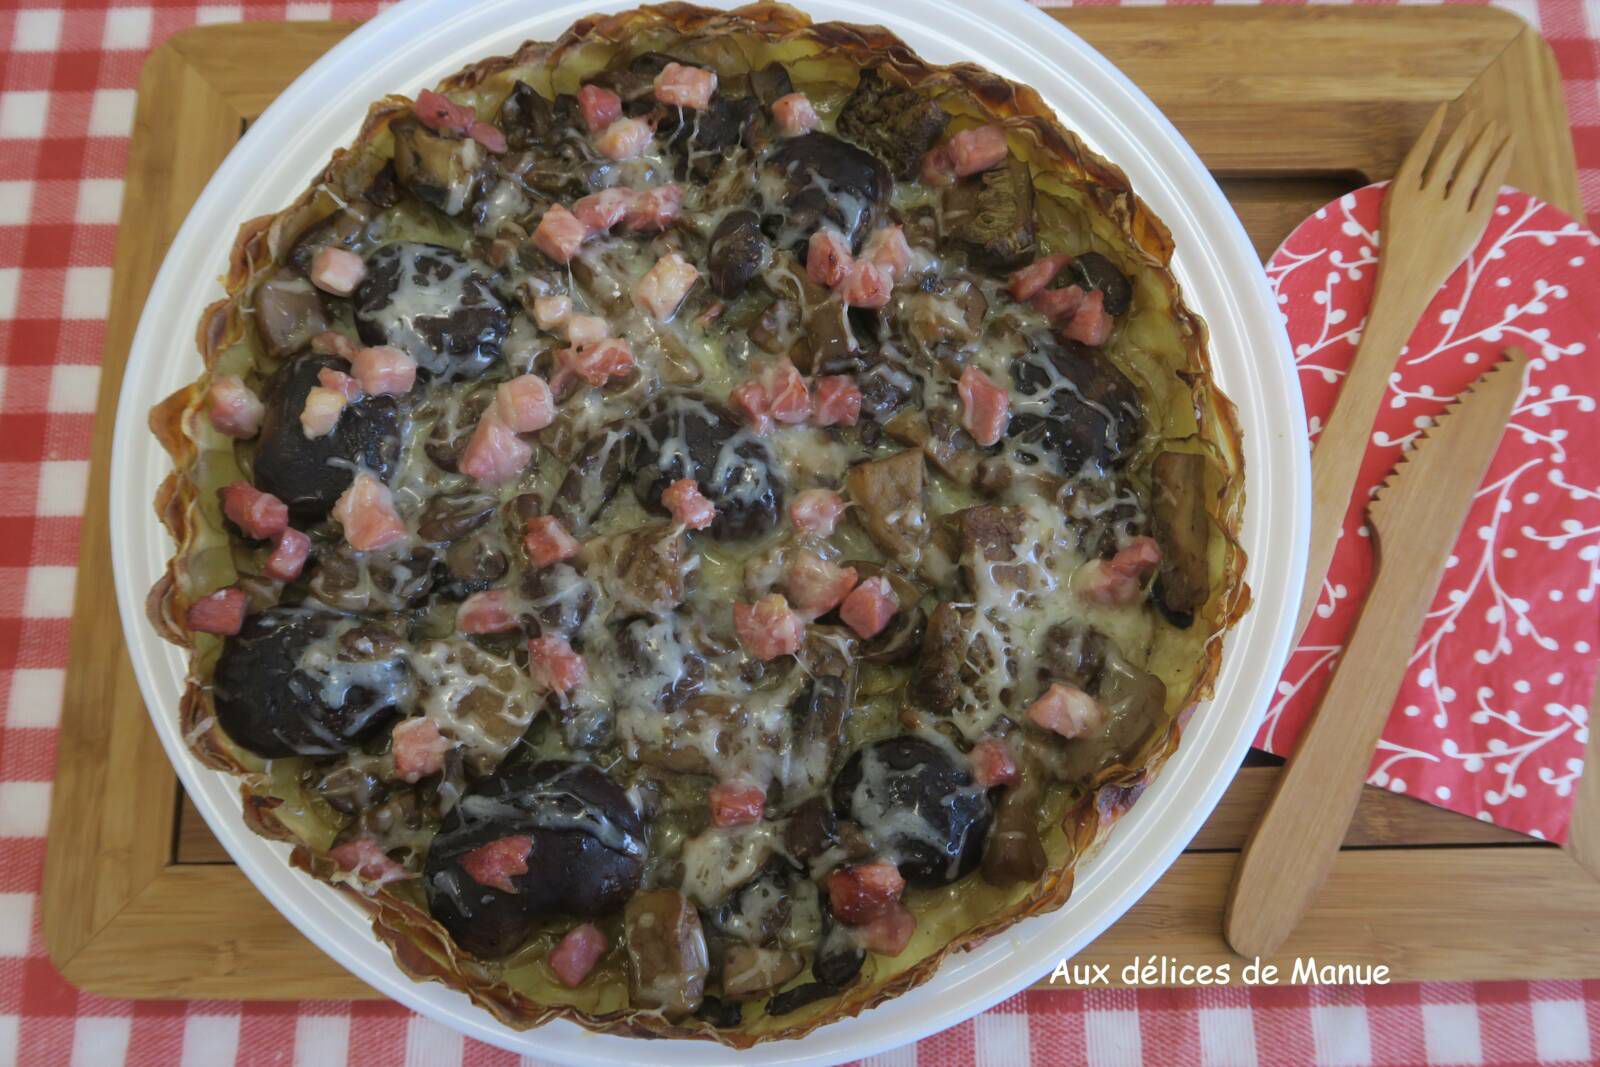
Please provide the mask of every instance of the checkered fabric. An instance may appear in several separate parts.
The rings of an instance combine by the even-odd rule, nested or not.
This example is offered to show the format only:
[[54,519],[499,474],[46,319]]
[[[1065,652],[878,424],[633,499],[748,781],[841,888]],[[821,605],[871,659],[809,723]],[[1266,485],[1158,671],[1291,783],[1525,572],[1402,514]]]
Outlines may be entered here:
[[[389,1003],[121,1002],[77,992],[57,975],[42,952],[38,898],[66,659],[67,631],[114,243],[138,71],[151,47],[196,22],[369,17],[375,3],[248,3],[211,6],[171,0],[132,6],[100,0],[0,0],[0,1066],[74,1064],[92,1067],[191,1065],[512,1064],[517,1058],[471,1041]],[[1600,981],[1182,991],[1030,991],[959,1027],[873,1060],[885,1065],[1205,1063],[1434,1064],[1591,1063],[1600,1049]],[[1561,68],[1586,203],[1594,211],[1600,198],[1600,2],[1504,0],[1550,39]]]

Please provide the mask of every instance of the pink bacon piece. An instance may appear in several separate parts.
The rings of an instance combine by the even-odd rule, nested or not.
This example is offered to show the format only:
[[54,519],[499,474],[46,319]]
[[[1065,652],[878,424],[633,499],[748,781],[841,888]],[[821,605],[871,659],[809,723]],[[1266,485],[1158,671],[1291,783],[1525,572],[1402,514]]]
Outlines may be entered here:
[[270,554],[263,567],[263,573],[268,577],[279,581],[290,582],[299,577],[309,556],[311,545],[310,538],[302,532],[288,527],[277,536]]
[[1133,539],[1110,559],[1090,561],[1081,568],[1074,583],[1089,600],[1102,605],[1115,607],[1128,606],[1142,597],[1146,580],[1160,563],[1162,555],[1158,542],[1148,536],[1140,536]]
[[708,791],[708,803],[712,825],[723,828],[744,825],[750,825],[760,821],[765,808],[766,792],[758,785],[746,782],[720,782]]
[[784,587],[797,614],[806,619],[815,619],[840,605],[858,584],[858,573],[853,567],[843,567],[823,559],[813,551],[801,550],[795,553],[786,571]]
[[1095,699],[1076,686],[1055,682],[1048,687],[1047,691],[1026,709],[1026,717],[1036,725],[1070,740],[1098,730],[1105,723],[1105,711]]
[[815,394],[811,423],[819,427],[840,426],[854,426],[859,419],[862,402],[862,391],[848,375],[831,375],[817,378],[815,384]]
[[299,419],[304,436],[309,439],[319,439],[333,432],[348,401],[343,391],[320,385],[309,390]]
[[213,378],[208,391],[208,416],[213,427],[222,434],[238,439],[252,438],[259,432],[265,411],[264,404],[239,376],[231,374],[220,374]]
[[357,551],[372,551],[386,548],[408,537],[409,530],[395,508],[391,491],[386,485],[369,472],[360,471],[334,505],[332,516],[342,525],[346,541]]
[[961,424],[981,447],[988,447],[998,443],[1009,422],[1009,392],[995,383],[979,369],[970,365],[962,371],[957,387],[962,406]]
[[483,484],[492,486],[505,484],[516,479],[525,470],[533,455],[533,447],[526,442],[491,409],[481,417],[459,460],[458,470]]
[[233,635],[238,633],[242,626],[248,605],[248,597],[243,590],[231,587],[216,591],[191,603],[187,610],[185,619],[187,628],[192,631],[222,635]]
[[577,988],[583,983],[610,946],[606,935],[593,923],[584,923],[570,930],[551,952],[548,958],[549,966],[560,982],[569,988]]
[[549,516],[541,516],[527,520],[524,542],[525,549],[536,569],[541,569],[577,556],[583,547],[565,528],[559,519]]
[[288,528],[288,506],[275,495],[261,491],[247,481],[237,480],[224,488],[221,493],[224,514],[250,539],[265,540],[275,537]]
[[554,261],[565,264],[573,258],[590,235],[589,226],[562,205],[554,204],[545,211],[531,237],[536,247]]
[[1009,274],[1009,289],[1014,298],[1020,301],[1027,301],[1046,288],[1055,277],[1072,262],[1073,256],[1058,254],[1042,258]]
[[544,429],[554,421],[556,409],[551,389],[544,379],[534,374],[525,374],[512,379],[496,387],[495,411],[502,422],[515,433],[531,433]]
[[546,688],[561,693],[569,692],[587,680],[587,667],[584,658],[573,650],[569,642],[563,637],[551,635],[534,639],[529,642],[530,662],[530,673],[534,679]]
[[339,844],[330,850],[329,855],[342,870],[355,875],[365,883],[364,891],[370,895],[383,885],[411,877],[405,867],[390,858],[374,838],[364,836]]
[[319,250],[313,258],[309,278],[317,288],[336,296],[349,297],[366,277],[366,266],[362,257],[351,251],[333,246],[328,246]]
[[840,619],[863,640],[872,638],[883,631],[899,609],[898,599],[890,583],[884,577],[869,577],[854,588],[840,606]]
[[571,210],[573,215],[588,226],[592,234],[604,233],[623,221],[636,195],[630,190],[623,188],[610,188],[585,196],[575,202]]
[[699,276],[699,270],[675,251],[661,257],[635,285],[633,293],[633,304],[651,315],[658,322],[667,322],[672,318]]
[[780,136],[787,137],[795,137],[816,129],[820,126],[820,119],[811,101],[804,93],[794,92],[776,99],[772,105],[773,116],[777,123]]
[[486,634],[503,632],[516,628],[518,624],[510,593],[504,589],[490,589],[471,594],[460,605],[457,615],[457,630],[467,634]]
[[733,608],[735,632],[740,644],[757,659],[767,660],[794,653],[799,649],[805,626],[803,619],[791,609],[786,598],[780,594],[768,594],[752,604],[736,603]]
[[619,95],[608,89],[591,84],[586,84],[580,87],[577,96],[581,115],[588,131],[592,134],[601,132],[622,116],[622,101]]
[[839,518],[843,515],[847,503],[839,493],[825,489],[809,489],[800,493],[791,501],[789,512],[791,520],[798,529],[817,537],[827,537],[832,534]]
[[688,529],[699,530],[707,528],[714,522],[716,515],[715,507],[700,491],[696,482],[692,479],[685,478],[671,483],[662,493],[662,504],[669,510],[675,521]]
[[680,186],[668,184],[641,191],[631,201],[624,220],[626,230],[635,233],[659,232],[671,225],[681,214],[684,192]]
[[654,132],[650,125],[638,119],[624,117],[613,121],[601,132],[593,137],[594,148],[608,158],[619,162],[635,159],[642,155],[653,137]]
[[657,101],[662,104],[699,110],[705,109],[717,87],[717,77],[715,72],[670,61],[654,79],[654,94]]
[[817,284],[832,288],[843,282],[849,274],[854,262],[849,245],[841,234],[831,229],[820,229],[813,233],[808,243],[806,266],[808,278]]
[[414,784],[422,779],[443,769],[445,755],[453,744],[440,733],[436,724],[428,717],[414,717],[403,721],[396,725],[391,734],[391,750],[397,775],[404,781]]
[[529,869],[527,861],[534,845],[529,835],[509,835],[489,842],[467,853],[460,861],[462,868],[478,884],[507,893],[516,893],[517,889],[510,879],[526,874]]
[[324,388],[338,393],[345,398],[347,403],[357,401],[363,397],[364,391],[359,382],[349,374],[330,367],[324,367],[318,370],[318,382]]
[[409,393],[415,385],[418,365],[410,355],[397,347],[385,345],[359,348],[351,358],[353,376],[364,391],[374,396],[393,395],[397,396]]

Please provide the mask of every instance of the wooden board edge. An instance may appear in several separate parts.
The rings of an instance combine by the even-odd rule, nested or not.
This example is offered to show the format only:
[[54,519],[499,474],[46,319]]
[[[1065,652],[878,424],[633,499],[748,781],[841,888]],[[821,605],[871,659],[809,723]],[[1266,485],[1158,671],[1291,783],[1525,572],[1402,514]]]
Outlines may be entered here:
[[[64,971],[100,930],[157,876],[171,859],[171,834],[149,834],[150,820],[170,828],[176,808],[176,775],[148,722],[136,677],[126,654],[113,582],[76,582],[42,889],[42,932],[47,954]],[[165,243],[153,248],[151,238],[169,217],[144,195],[135,180],[124,188],[124,218],[139,217],[146,224],[120,227],[114,262],[125,269],[114,274],[91,451],[90,473],[80,539],[79,574],[110,571],[109,457],[126,354]],[[194,74],[177,49],[166,44],[151,53],[141,71],[128,173],[173,172],[174,166],[153,166],[197,149],[188,137],[178,146],[184,116],[209,115],[211,123],[227,122],[232,110]],[[93,660],[101,669],[71,669]],[[179,115],[167,110],[173,99],[179,101]],[[116,661],[104,670],[108,649]],[[109,761],[111,751],[126,755]]]

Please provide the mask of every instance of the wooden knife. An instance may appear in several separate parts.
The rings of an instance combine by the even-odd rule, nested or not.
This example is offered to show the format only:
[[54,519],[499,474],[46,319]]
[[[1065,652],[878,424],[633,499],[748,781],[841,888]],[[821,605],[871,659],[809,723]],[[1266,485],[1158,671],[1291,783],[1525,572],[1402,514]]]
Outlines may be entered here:
[[1361,794],[1373,752],[1409,664],[1414,645],[1452,549],[1522,388],[1527,356],[1514,348],[1445,410],[1401,460],[1366,509],[1375,545],[1375,578],[1317,713],[1305,728],[1238,863],[1225,920],[1225,937],[1245,957],[1271,954],[1293,930],[1329,872]]

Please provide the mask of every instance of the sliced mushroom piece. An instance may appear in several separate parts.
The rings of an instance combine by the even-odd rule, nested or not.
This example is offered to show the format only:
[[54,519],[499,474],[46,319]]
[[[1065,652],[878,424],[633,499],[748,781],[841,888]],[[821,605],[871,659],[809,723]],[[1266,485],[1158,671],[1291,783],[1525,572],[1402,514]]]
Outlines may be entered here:
[[1209,573],[1208,550],[1209,521],[1204,502],[1206,459],[1200,454],[1164,451],[1153,462],[1152,531],[1163,552],[1154,590],[1156,601],[1170,621],[1185,628],[1192,623],[1194,613],[1209,599]]
[[799,952],[778,948],[735,943],[727,946],[723,953],[721,983],[724,996],[734,1000],[750,1000],[784,986],[804,969],[805,959]]
[[687,593],[691,557],[686,536],[680,528],[662,524],[585,542],[583,552],[586,574],[592,579],[597,579],[609,598],[616,618],[638,615],[664,615],[682,603]]
[[788,184],[788,194],[784,202],[791,223],[807,234],[825,224],[836,226],[857,251],[873,219],[887,202],[892,185],[890,170],[874,155],[828,133],[816,131],[783,141],[768,159],[768,165],[777,168]]
[[959,485],[972,484],[979,468],[979,453],[973,440],[948,410],[936,408],[928,412],[915,409],[902,410],[885,424],[884,429],[889,436],[902,443],[920,448],[937,469]]
[[920,705],[937,714],[948,715],[958,706],[963,685],[962,677],[967,645],[966,628],[959,609],[952,603],[946,602],[938,605],[929,616],[922,643],[921,658],[910,686],[910,694]]
[[[1077,475],[1086,462],[1104,471],[1119,469],[1130,457],[1143,429],[1143,411],[1137,388],[1114,364],[1094,350],[1071,341],[1051,342],[1011,364],[1012,379],[1017,391],[1026,399],[1013,414],[1006,432],[1007,439],[1052,454],[1064,475]],[[1025,462],[1033,458],[1020,449],[1018,454]]]
[[587,440],[572,459],[551,505],[551,513],[575,536],[583,538],[618,491],[625,475],[635,469],[639,450],[638,432],[631,424],[618,422],[603,426]]
[[624,917],[631,1006],[660,1011],[671,1020],[693,1013],[702,1000],[709,971],[709,958],[704,934],[696,908],[681,892],[669,889],[657,889],[636,893],[626,906]]
[[455,250],[439,245],[410,242],[385,244],[367,258],[367,273],[356,293],[356,326],[363,342],[369,345],[391,345],[405,351],[427,372],[444,380],[479,377],[498,357],[511,325],[508,310],[477,265]]
[[638,458],[632,465],[635,495],[640,505],[653,514],[666,514],[661,495],[671,482],[692,477],[717,510],[709,532],[716,540],[740,540],[760,536],[777,525],[783,507],[784,485],[768,445],[740,425],[738,419],[723,405],[693,392],[673,391],[654,398],[633,423],[639,444]]
[[465,538],[456,541],[446,549],[435,578],[438,595],[449,601],[461,601],[475,593],[488,589],[503,578],[509,569],[509,561],[505,553],[482,538]]
[[956,536],[962,576],[967,588],[975,593],[992,586],[1015,589],[1026,588],[1031,581],[1027,565],[1014,562],[1026,528],[1026,512],[1020,507],[992,505],[977,505],[953,513],[946,519]]
[[949,237],[966,248],[978,263],[992,268],[1007,269],[1021,265],[1032,253],[1035,242],[1034,189],[1028,164],[1012,158],[1005,166],[957,182],[945,190],[943,208]]
[[311,594],[327,605],[349,612],[372,613],[399,611],[420,605],[434,588],[436,555],[431,547],[419,544],[403,554],[371,554],[358,552],[342,541],[318,552],[309,586]]
[[738,296],[750,281],[766,267],[771,254],[771,246],[760,227],[760,218],[755,211],[744,209],[730,212],[720,221],[711,236],[707,256],[708,273],[712,290],[727,300]]
[[849,494],[856,507],[853,513],[879,547],[900,563],[915,565],[928,534],[924,496],[924,462],[921,450],[906,450],[886,458],[864,462],[851,467],[845,477]]
[[281,360],[305,345],[315,336],[332,327],[320,293],[307,278],[284,266],[256,288],[252,300],[253,316],[260,338],[273,358]]
[[862,145],[887,161],[896,179],[909,180],[916,177],[923,157],[939,140],[951,118],[937,102],[910,88],[891,84],[874,68],[862,72],[855,89],[842,106],[837,119],[837,129],[844,136]]
[[394,160],[397,176],[419,199],[448,215],[459,215],[468,205],[481,169],[487,160],[487,152],[477,141],[469,137],[449,138],[426,128],[413,116],[406,115],[392,122],[390,128],[394,138]]
[[1127,312],[1131,306],[1133,291],[1132,281],[1109,258],[1098,252],[1087,252],[1073,258],[1068,268],[1069,276],[1083,288],[1102,292],[1104,310],[1110,315],[1119,316]]
[[497,498],[488,494],[468,491],[445,493],[432,497],[419,515],[418,534],[422,540],[439,543],[453,542],[486,525],[494,516],[499,504]]
[[994,824],[981,862],[982,878],[991,885],[1002,886],[1037,882],[1043,875],[1048,864],[1039,829],[1041,793],[1037,783],[1038,776],[1025,773],[1015,785],[1007,787],[995,806]]
[[788,71],[782,64],[772,63],[760,69],[753,71],[747,76],[751,95],[755,96],[763,106],[769,107],[777,100],[793,92],[794,88]]

